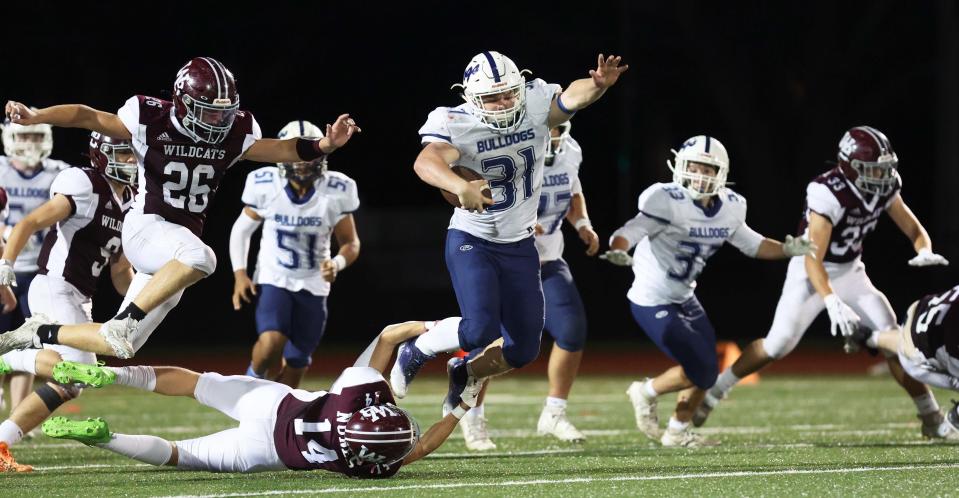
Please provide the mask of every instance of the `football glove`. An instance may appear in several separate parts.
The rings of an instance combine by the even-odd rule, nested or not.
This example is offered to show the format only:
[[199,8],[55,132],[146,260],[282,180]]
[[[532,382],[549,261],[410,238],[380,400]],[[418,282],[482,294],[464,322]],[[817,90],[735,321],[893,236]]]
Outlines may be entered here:
[[829,294],[823,299],[831,322],[831,334],[834,336],[840,335],[843,337],[849,337],[853,335],[857,329],[860,319],[858,315],[835,294]]
[[919,251],[917,255],[908,261],[909,266],[920,267],[938,265],[948,266],[949,264],[948,260],[942,256],[932,252],[929,248],[924,248]]
[[0,285],[7,286],[16,286],[16,275],[14,271],[12,262],[5,259],[0,259]]
[[625,251],[621,250],[609,250],[598,257],[618,266],[631,266],[633,261],[632,257]]
[[794,237],[790,235],[786,235],[783,245],[783,252],[787,257],[803,256],[810,254],[814,254],[819,249],[807,236]]

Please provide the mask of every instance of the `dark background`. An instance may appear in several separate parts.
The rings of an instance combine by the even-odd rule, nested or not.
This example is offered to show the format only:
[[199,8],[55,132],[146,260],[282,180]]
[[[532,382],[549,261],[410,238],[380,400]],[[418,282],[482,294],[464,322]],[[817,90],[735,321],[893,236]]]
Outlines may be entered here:
[[[843,131],[866,123],[886,132],[899,155],[904,198],[932,235],[936,250],[959,265],[957,209],[959,118],[959,14],[953,1],[785,2],[576,2],[576,9],[563,3],[497,2],[334,3],[273,1],[247,7],[231,2],[97,3],[10,2],[3,7],[4,35],[0,97],[39,106],[76,102],[115,112],[130,95],[145,94],[168,98],[176,70],[194,55],[217,57],[236,74],[242,107],[254,113],[267,137],[290,120],[304,118],[323,126],[341,112],[351,112],[364,131],[330,159],[330,166],[358,180],[362,205],[356,217],[363,245],[360,259],[335,283],[325,344],[367,340],[386,323],[411,319],[429,319],[459,314],[441,252],[450,209],[434,189],[419,181],[411,167],[419,148],[417,132],[431,109],[461,102],[449,85],[458,82],[467,61],[481,50],[500,50],[536,76],[565,86],[594,67],[598,52],[622,55],[631,68],[600,102],[575,116],[573,134],[585,149],[581,175],[592,221],[604,244],[611,232],[635,214],[636,197],[650,183],[671,178],[664,162],[689,135],[708,134],[723,140],[731,157],[730,179],[750,203],[748,221],[755,230],[779,239],[797,228],[807,181],[827,167]],[[230,304],[232,280],[227,241],[246,173],[260,165],[241,162],[222,182],[203,234],[220,259],[216,274],[192,287],[151,340],[150,347],[208,344],[249,345],[255,340],[252,307],[234,313]],[[722,337],[745,339],[764,335],[772,318],[787,264],[752,260],[727,247],[710,260],[697,292]],[[587,257],[568,226],[566,257],[582,292],[590,322],[591,345],[643,336],[629,315],[625,294],[632,272]],[[872,279],[900,313],[914,298],[956,284],[954,268],[908,268],[912,246],[886,217],[866,243],[865,258]],[[54,157],[82,165],[87,135],[80,130],[56,129]],[[112,315],[120,299],[105,285],[95,300],[99,318]],[[824,337],[827,322],[822,316],[808,335]]]

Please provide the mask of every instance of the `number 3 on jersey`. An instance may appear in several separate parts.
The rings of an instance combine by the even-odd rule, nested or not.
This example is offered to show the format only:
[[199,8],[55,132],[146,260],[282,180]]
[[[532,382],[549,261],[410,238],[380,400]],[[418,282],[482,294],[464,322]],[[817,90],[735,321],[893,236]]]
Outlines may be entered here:
[[[500,178],[488,181],[491,189],[502,189],[503,199],[488,207],[486,211],[493,212],[506,210],[514,205],[516,201],[517,187],[514,181],[517,171],[516,163],[513,157],[504,155],[483,159],[481,163],[484,174],[499,170]],[[530,146],[517,151],[524,161],[524,165],[522,174],[524,199],[527,199],[533,195],[533,170],[535,163],[534,147]]]
[[194,213],[202,213],[208,205],[208,199],[211,189],[207,182],[213,178],[216,173],[212,165],[198,164],[191,170],[185,163],[174,161],[168,163],[164,168],[164,178],[170,179],[163,184],[163,192],[165,203],[179,209],[186,209]]

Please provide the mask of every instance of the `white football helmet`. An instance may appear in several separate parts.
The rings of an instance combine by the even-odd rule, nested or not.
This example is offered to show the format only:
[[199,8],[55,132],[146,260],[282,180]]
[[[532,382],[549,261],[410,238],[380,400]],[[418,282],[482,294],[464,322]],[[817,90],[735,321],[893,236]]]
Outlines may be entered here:
[[[673,173],[673,181],[682,186],[693,199],[701,199],[718,194],[721,189],[725,187],[729,168],[729,161],[726,149],[720,141],[709,136],[699,135],[685,141],[679,151],[671,150],[675,157],[675,166],[671,161],[667,161],[667,165]],[[688,171],[691,163],[704,164],[717,168],[715,176]]]
[[[462,97],[471,107],[474,114],[495,131],[511,132],[517,128],[525,115],[526,108],[525,95],[525,74],[527,70],[520,71],[511,59],[495,51],[485,51],[473,57],[464,72],[463,83],[453,85],[453,89],[460,86],[463,90]],[[514,103],[512,107],[498,110],[487,110],[484,105],[484,97],[501,94],[510,91],[514,96]]]
[[[281,178],[291,178],[299,182],[309,183],[324,175],[327,170],[327,156],[315,160],[291,163],[277,163]],[[322,130],[311,122],[304,120],[296,120],[288,123],[278,132],[278,139],[298,138],[317,139],[325,138]]]
[[[30,166],[34,166],[50,156],[53,146],[52,127],[48,124],[22,125],[14,123],[7,123],[2,126],[2,138],[5,154],[9,157],[25,163]],[[39,140],[31,139],[25,135],[40,135]]]
[[566,144],[571,128],[571,121],[567,121],[554,127],[560,132],[559,136],[553,136],[550,133],[550,139],[545,158],[545,166],[552,166],[556,158],[556,157],[564,153]]

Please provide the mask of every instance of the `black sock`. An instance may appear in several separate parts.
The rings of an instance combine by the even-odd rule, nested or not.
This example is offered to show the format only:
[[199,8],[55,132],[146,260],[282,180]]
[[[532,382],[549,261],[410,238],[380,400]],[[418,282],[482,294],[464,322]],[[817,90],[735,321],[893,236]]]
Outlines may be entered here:
[[47,324],[43,325],[40,325],[37,331],[37,334],[42,344],[59,344],[58,339],[58,332],[62,325],[54,324]]
[[141,321],[145,318],[146,314],[143,310],[139,308],[136,304],[131,302],[128,306],[113,318],[118,320],[130,317],[137,321]]
[[468,377],[468,372],[466,366],[466,361],[454,367],[451,373],[452,379],[458,384],[466,384]]

